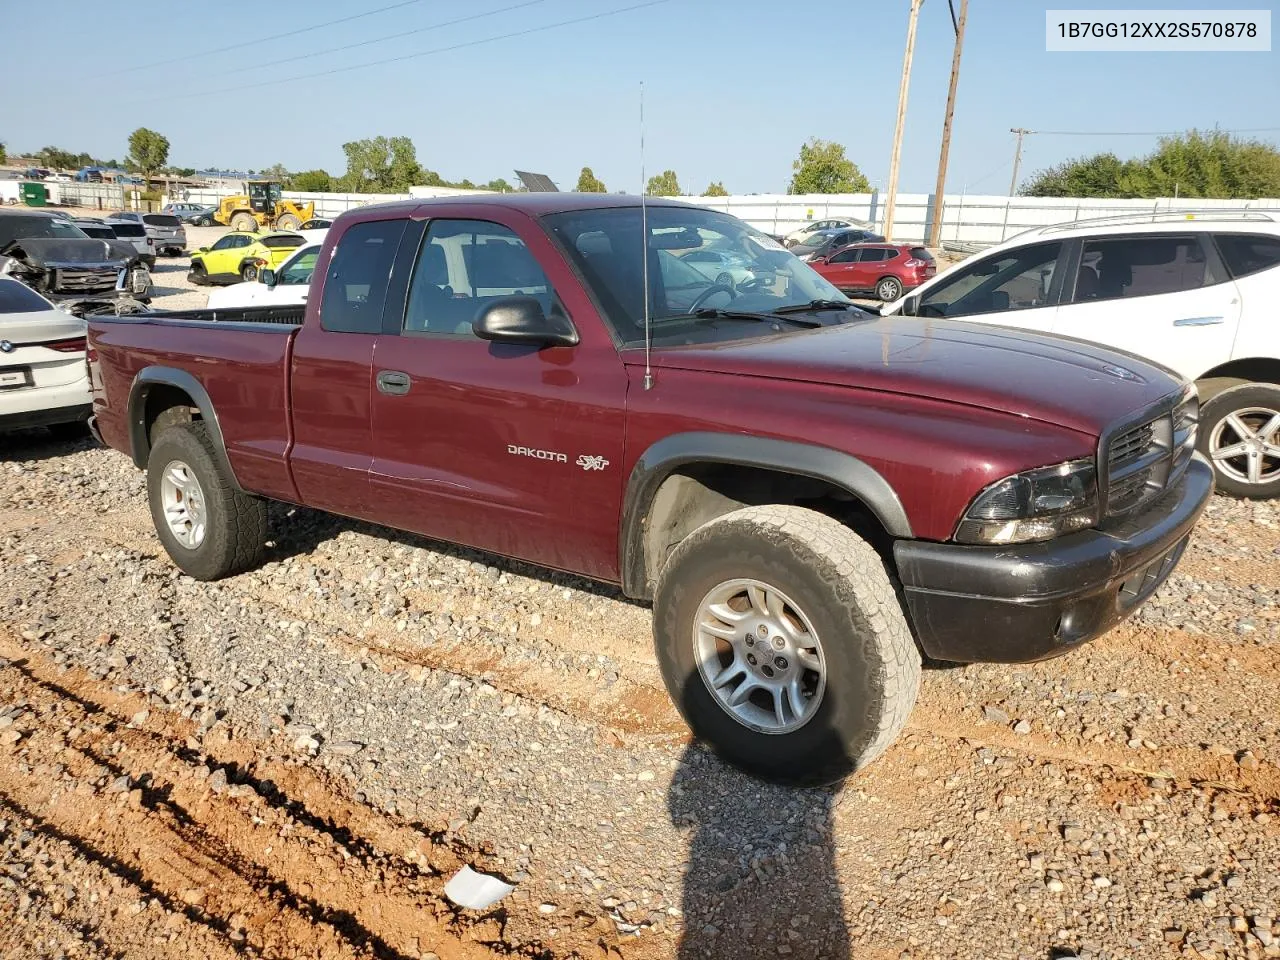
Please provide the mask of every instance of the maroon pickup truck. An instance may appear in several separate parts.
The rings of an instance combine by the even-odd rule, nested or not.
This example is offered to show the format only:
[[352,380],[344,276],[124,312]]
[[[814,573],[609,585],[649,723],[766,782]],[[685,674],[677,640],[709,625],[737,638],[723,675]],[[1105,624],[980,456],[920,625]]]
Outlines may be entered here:
[[[673,202],[604,195],[520,194],[384,204],[343,214],[324,240],[305,307],[91,319],[89,329],[95,432],[145,470],[156,531],[175,564],[193,577],[211,580],[251,568],[264,556],[267,499],[302,504],[616,584],[629,597],[653,601],[656,651],[668,688],[690,726],[728,758],[764,776],[814,782],[840,777],[874,759],[902,728],[916,697],[922,659],[1023,662],[1071,651],[1135,610],[1173,570],[1212,488],[1212,468],[1195,452],[1196,392],[1145,360],[1075,341],[959,322],[865,313],[766,235],[727,215]],[[688,253],[710,249],[734,269],[708,275]]]

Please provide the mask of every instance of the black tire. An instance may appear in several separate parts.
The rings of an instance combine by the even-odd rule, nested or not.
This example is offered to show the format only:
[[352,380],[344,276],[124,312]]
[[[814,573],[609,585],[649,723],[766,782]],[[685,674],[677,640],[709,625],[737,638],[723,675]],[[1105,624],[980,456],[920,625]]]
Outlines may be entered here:
[[894,277],[882,277],[877,282],[875,289],[875,293],[878,298],[884,302],[891,302],[901,298],[903,291],[901,281]]
[[240,213],[231,218],[230,226],[233,231],[238,231],[251,232],[256,230],[258,226],[256,219],[251,215],[244,213]]
[[[837,520],[793,505],[740,509],[703,525],[676,547],[661,573],[654,604],[654,631],[657,656],[667,689],[696,736],[708,742],[724,759],[764,779],[803,784],[828,784],[861,769],[877,757],[901,731],[915,703],[922,662],[884,563],[872,547]],[[702,599],[720,584],[740,578],[758,579],[777,588],[803,610],[821,643],[826,671],[825,691],[810,720],[790,732],[764,733],[751,729],[724,708],[700,675],[694,647],[695,624]]]
[[[264,500],[237,491],[220,466],[217,454],[205,423],[193,421],[171,425],[160,432],[150,452],[147,469],[148,499],[157,533],[169,556],[182,571],[198,580],[215,580],[256,567],[262,562],[267,535],[267,508]],[[162,483],[165,472],[174,462],[183,463],[199,485],[205,522],[203,540],[193,547],[182,545],[166,521]]]
[[75,441],[89,437],[90,433],[87,420],[77,420],[63,423],[49,424],[47,428],[54,438],[61,441]]
[[240,273],[240,277],[243,282],[251,282],[256,281],[258,274],[258,268],[255,264],[249,263],[241,264]]
[[[1222,457],[1219,451],[1236,445],[1243,438],[1227,419],[1233,416],[1255,432],[1261,430],[1280,415],[1280,385],[1254,382],[1232,387],[1217,394],[1203,404],[1200,411],[1197,441],[1197,449],[1209,459],[1214,465],[1217,491],[1230,496],[1254,499],[1280,498],[1280,454],[1267,453],[1264,448],[1260,462],[1260,481],[1249,481],[1249,460],[1247,456]],[[1263,438],[1269,448],[1280,449],[1280,430],[1273,430]]]
[[279,218],[276,224],[276,229],[284,231],[291,231],[298,230],[301,226],[301,221],[295,216],[291,214],[285,214]]

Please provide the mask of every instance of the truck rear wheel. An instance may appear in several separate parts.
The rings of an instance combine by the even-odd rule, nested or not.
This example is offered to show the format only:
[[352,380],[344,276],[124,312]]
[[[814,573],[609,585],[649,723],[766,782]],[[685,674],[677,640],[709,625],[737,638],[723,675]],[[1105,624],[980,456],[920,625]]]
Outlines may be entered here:
[[299,218],[291,214],[284,214],[278,220],[276,226],[277,229],[285,231],[293,231],[299,229],[301,225]]
[[248,213],[239,213],[232,217],[230,224],[232,230],[251,232],[256,230],[258,225],[256,219]]
[[219,459],[204,422],[181,422],[162,431],[150,451],[147,469],[148,496],[154,524],[167,553],[181,570],[198,580],[216,580],[254,567],[262,561],[267,534],[266,501],[237,491],[219,464]]
[[654,629],[657,656],[667,689],[693,731],[727,760],[759,776],[793,783],[818,784],[836,781],[873,761],[900,732],[916,700],[922,663],[884,563],[866,542],[833,518],[791,505],[740,509],[703,525],[677,546],[662,571],[655,598]]

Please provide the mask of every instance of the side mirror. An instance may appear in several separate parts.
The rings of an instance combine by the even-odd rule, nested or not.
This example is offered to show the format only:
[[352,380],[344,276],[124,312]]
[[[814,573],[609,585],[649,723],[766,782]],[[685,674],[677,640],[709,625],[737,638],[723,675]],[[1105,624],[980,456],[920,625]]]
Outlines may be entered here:
[[486,306],[473,321],[473,331],[477,337],[484,340],[541,346],[572,346],[579,342],[578,334],[566,316],[556,311],[549,317],[544,313],[540,301],[535,297],[517,295],[503,298]]
[[900,313],[907,316],[917,316],[920,303],[920,295],[914,294],[907,297],[901,304]]
[[276,271],[273,269],[268,268],[260,271],[258,276],[261,283],[265,284],[268,289],[273,289],[276,285],[278,281]]
[[209,247],[205,246],[197,249],[196,253],[201,253],[201,254],[209,252]]

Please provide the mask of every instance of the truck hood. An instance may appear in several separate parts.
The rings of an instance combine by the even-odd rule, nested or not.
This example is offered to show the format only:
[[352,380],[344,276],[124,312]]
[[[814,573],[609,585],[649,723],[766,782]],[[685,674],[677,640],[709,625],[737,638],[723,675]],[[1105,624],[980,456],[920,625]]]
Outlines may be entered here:
[[1117,420],[1174,392],[1180,384],[1174,373],[1141,358],[1082,341],[960,321],[891,316],[757,339],[686,347],[656,348],[652,356],[653,367],[824,384],[914,396],[994,410],[1065,427],[1096,436]]
[[121,267],[139,255],[132,245],[118,240],[106,240],[87,238],[21,238],[13,241],[0,250],[1,255],[23,260],[32,266],[41,267],[76,265],[114,265]]

